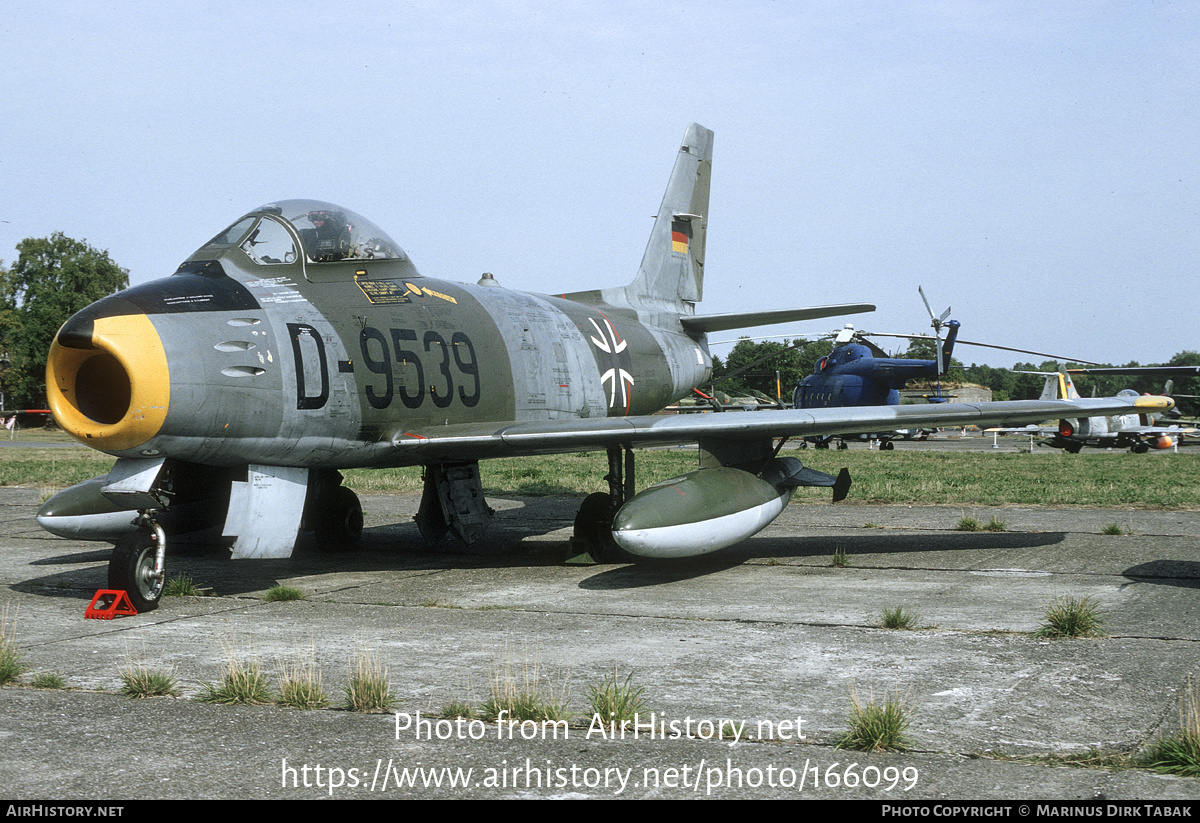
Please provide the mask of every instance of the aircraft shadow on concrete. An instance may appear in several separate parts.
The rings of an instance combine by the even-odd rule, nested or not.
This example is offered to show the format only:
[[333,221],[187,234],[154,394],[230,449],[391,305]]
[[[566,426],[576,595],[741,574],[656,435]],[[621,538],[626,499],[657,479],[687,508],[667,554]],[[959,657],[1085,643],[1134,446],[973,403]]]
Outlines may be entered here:
[[758,537],[712,554],[675,561],[645,562],[604,571],[580,583],[581,588],[594,589],[638,588],[700,577],[760,559],[794,559],[832,556],[839,549],[843,549],[851,560],[856,556],[957,551],[989,551],[1050,546],[1064,541],[1064,533],[961,533],[912,535],[887,532],[876,534],[848,532],[840,535],[797,537]]
[[1123,573],[1131,582],[1187,588],[1200,588],[1200,562],[1169,559],[1159,559],[1129,567]]
[[[546,533],[569,529],[571,523],[563,518],[561,503],[534,498],[520,509],[520,516],[498,516],[486,536],[469,547],[447,536],[430,546],[423,540],[414,522],[401,522],[365,528],[360,545],[342,550],[318,548],[310,533],[302,535],[292,559],[229,560],[227,540],[214,532],[177,539],[170,544],[168,577],[185,576],[220,595],[233,596],[271,588],[278,580],[337,572],[421,572],[475,568],[526,568],[560,565],[573,553],[565,540],[545,540]],[[645,561],[602,569],[579,583],[580,588],[591,590],[643,588],[704,577],[754,560],[824,557],[842,548],[849,556],[1015,549],[1050,546],[1063,542],[1064,533],[968,533],[946,532],[909,534],[882,530],[878,533],[855,529],[840,534],[788,537],[757,537],[712,554],[674,560]],[[107,549],[64,554],[35,562],[39,567],[93,562],[97,564],[32,579],[13,586],[19,591],[54,597],[84,597],[107,585]]]
[[1055,545],[1065,541],[1065,532],[941,532],[899,533],[883,530],[849,530],[841,534],[799,537],[763,537],[751,539],[740,545],[727,548],[724,552],[733,555],[741,555],[745,559],[793,558],[821,556],[831,556],[840,548],[850,556],[886,554],[923,553],[969,550],[996,550],[1030,548]]

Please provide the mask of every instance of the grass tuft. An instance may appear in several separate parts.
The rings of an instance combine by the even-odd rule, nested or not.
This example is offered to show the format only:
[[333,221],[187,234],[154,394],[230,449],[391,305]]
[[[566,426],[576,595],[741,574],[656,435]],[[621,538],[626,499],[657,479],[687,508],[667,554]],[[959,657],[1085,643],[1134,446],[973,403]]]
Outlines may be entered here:
[[1006,531],[1006,524],[995,516],[994,516],[981,528],[985,531],[996,532],[1002,532]]
[[358,650],[351,661],[351,673],[349,682],[345,689],[345,709],[356,712],[382,712],[391,710],[396,701],[391,691],[387,670],[366,650]]
[[836,740],[835,747],[869,752],[892,751],[904,751],[910,747],[912,742],[907,733],[912,720],[913,711],[906,698],[886,691],[882,700],[877,702],[872,695],[863,700],[853,688],[850,693],[851,707],[847,715],[849,729]]
[[463,719],[469,720],[476,717],[476,712],[470,701],[453,699],[440,710],[439,715],[440,719],[450,719],[448,720]]
[[1125,533],[1122,527],[1119,524],[1113,523],[1104,527],[1101,533],[1105,535],[1122,535]]
[[1160,739],[1143,759],[1143,765],[1160,773],[1200,778],[1200,695],[1189,676],[1180,704],[1180,732]]
[[264,597],[266,602],[276,602],[300,600],[306,599],[306,595],[302,590],[285,585],[277,584],[267,591]]
[[623,729],[634,722],[635,715],[646,712],[645,691],[643,686],[634,686],[632,681],[633,675],[632,670],[624,680],[620,680],[615,663],[611,675],[607,675],[599,685],[589,686],[589,702],[593,713],[603,724],[616,723]]
[[60,690],[66,689],[66,682],[60,675],[53,673],[40,673],[32,679],[31,685],[35,688]]
[[884,608],[882,616],[881,626],[887,629],[908,630],[912,630],[917,628],[918,615],[910,611],[905,611],[901,605],[894,608]]
[[173,673],[150,669],[143,663],[130,661],[118,669],[122,684],[119,694],[135,699],[158,697],[177,697],[181,693]]
[[201,596],[201,591],[190,576],[181,575],[177,575],[167,579],[164,585],[163,596]]
[[526,661],[518,669],[507,657],[493,674],[490,694],[480,709],[480,715],[487,720],[498,720],[504,711],[504,718],[518,721],[557,721],[569,719],[568,701],[559,697],[541,674],[539,666]]
[[260,705],[272,702],[267,675],[262,670],[257,660],[253,659],[247,662],[237,661],[231,658],[224,664],[221,682],[205,684],[203,693],[197,698],[202,702],[230,705]]
[[831,563],[832,566],[841,568],[850,566],[850,562],[844,547],[837,547],[833,555]]
[[963,516],[958,522],[955,530],[967,532],[973,532],[980,531],[981,528],[979,523],[975,518]]
[[276,702],[281,705],[304,710],[322,709],[330,706],[330,700],[322,685],[321,675],[315,660],[315,651],[304,657],[291,660],[282,664],[279,676],[279,684]]
[[1102,636],[1102,629],[1104,622],[1098,603],[1091,597],[1078,598],[1066,596],[1057,598],[1046,610],[1043,625],[1033,634],[1037,638],[1069,638]]
[[25,669],[21,661],[21,652],[16,640],[15,625],[15,620],[10,620],[7,605],[0,615],[0,685],[8,684],[16,680]]

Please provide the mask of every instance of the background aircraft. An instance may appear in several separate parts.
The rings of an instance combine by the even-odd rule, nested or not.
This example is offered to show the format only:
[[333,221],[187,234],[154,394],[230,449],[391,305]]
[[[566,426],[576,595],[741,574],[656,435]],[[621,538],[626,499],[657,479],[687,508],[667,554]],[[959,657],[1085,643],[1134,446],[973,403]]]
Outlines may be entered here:
[[[70,318],[55,337],[47,368],[48,395],[58,422],[79,441],[119,458],[109,474],[59,493],[42,507],[38,522],[53,533],[117,542],[109,566],[109,586],[127,590],[139,611],[155,607],[162,592],[167,535],[215,525],[233,538],[232,557],[288,557],[303,524],[324,544],[355,541],[362,527],[361,507],[338,473],[343,468],[423,465],[426,483],[417,523],[430,541],[450,532],[469,543],[484,531],[492,514],[482,494],[478,462],[487,458],[604,449],[608,459],[608,489],[583,500],[575,531],[596,556],[683,557],[721,549],[757,532],[777,516],[798,486],[833,487],[835,499],[845,494],[850,478],[811,471],[793,457],[779,457],[780,438],[944,424],[1007,423],[1170,406],[1170,400],[1135,398],[841,409],[771,410],[742,414],[660,416],[653,413],[707,382],[711,369],[707,333],[871,310],[868,303],[732,314],[695,314],[702,296],[713,133],[693,123],[686,132],[640,268],[628,286],[548,296],[511,291],[487,277],[471,285],[424,277],[388,234],[350,210],[317,201],[282,201],[254,209],[204,244],[170,276],[106,297]],[[636,494],[633,447],[698,441],[699,469]]]
[[[794,408],[836,408],[860,406],[899,405],[899,393],[908,381],[921,378],[939,379],[949,371],[955,342],[971,345],[1035,354],[1043,353],[957,339],[961,324],[956,320],[948,320],[950,307],[938,317],[932,310],[921,288],[917,288],[930,317],[934,335],[918,335],[862,332],[849,325],[834,334],[834,347],[831,353],[817,361],[812,374],[805,377],[793,391]],[[935,357],[931,359],[891,358],[868,338],[876,336],[929,340],[935,343]],[[860,436],[879,440],[881,450],[894,449],[891,441],[897,437],[910,438],[920,430],[878,431]],[[838,435],[807,438],[819,448],[828,448],[832,441],[840,448],[845,448],[845,437]],[[933,394],[925,396],[929,403],[944,403],[952,398],[942,393],[939,381]],[[943,326],[948,330],[944,339],[940,336]]]
[[[1195,429],[1155,424],[1156,413],[1148,412],[1060,419],[1057,427],[1029,426],[1017,429],[996,429],[997,433],[1047,437],[1041,444],[1054,448],[1060,448],[1070,453],[1079,453],[1084,447],[1111,448],[1129,448],[1132,453],[1146,453],[1152,448],[1163,449],[1171,448],[1182,435],[1193,433]],[[1041,399],[1050,400],[1059,398],[1076,399],[1080,396],[1068,371],[1047,375]],[[1092,370],[1069,370],[1073,372],[1121,373],[1120,369],[1096,369]],[[1137,399],[1138,392],[1126,389],[1117,395]]]

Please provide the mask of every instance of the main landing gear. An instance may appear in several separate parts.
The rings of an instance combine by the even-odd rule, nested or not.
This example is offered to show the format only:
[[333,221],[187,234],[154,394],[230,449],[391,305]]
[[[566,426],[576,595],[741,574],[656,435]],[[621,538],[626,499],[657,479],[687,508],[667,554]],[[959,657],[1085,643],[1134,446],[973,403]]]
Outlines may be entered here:
[[596,561],[605,563],[630,561],[632,557],[615,543],[612,536],[612,524],[614,516],[628,498],[633,496],[636,488],[634,454],[631,448],[614,447],[608,449],[609,472],[605,478],[609,484],[609,493],[593,493],[585,498],[575,518],[574,538],[583,544],[588,552]]
[[335,486],[324,490],[316,499],[317,504],[311,514],[313,530],[319,546],[323,548],[332,547],[350,547],[358,544],[362,535],[364,524],[363,512],[360,500],[354,491],[344,486]]

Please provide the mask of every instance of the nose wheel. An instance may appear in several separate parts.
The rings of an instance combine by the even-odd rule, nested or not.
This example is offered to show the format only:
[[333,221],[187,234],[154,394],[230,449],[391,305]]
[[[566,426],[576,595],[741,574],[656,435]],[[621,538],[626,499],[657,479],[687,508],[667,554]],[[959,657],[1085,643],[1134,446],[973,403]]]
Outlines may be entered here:
[[108,570],[108,588],[123,590],[128,593],[131,602],[138,612],[152,611],[158,607],[163,591],[165,579],[163,556],[165,552],[165,535],[161,527],[154,522],[125,537],[117,543],[110,558]]

